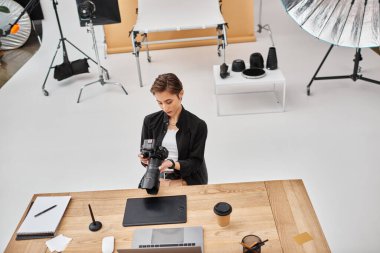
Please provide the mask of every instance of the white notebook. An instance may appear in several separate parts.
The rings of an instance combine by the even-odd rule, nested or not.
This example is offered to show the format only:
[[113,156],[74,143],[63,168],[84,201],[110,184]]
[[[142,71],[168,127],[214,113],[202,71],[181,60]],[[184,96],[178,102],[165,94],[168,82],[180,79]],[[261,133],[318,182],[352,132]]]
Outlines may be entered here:
[[[31,207],[26,217],[16,233],[16,240],[31,239],[39,238],[54,237],[55,232],[62,218],[72,196],[50,196],[48,197],[37,197]],[[51,209],[35,217],[38,214],[50,208]],[[53,208],[50,207],[56,206]]]

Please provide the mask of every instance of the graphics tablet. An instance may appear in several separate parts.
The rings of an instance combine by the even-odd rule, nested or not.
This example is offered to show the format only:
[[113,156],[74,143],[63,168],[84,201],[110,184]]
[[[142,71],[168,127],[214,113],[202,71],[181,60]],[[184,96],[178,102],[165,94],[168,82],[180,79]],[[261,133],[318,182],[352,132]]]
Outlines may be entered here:
[[134,226],[152,225],[163,224],[167,224],[186,223],[187,219],[187,200],[186,195],[180,195],[178,196],[152,197],[144,198],[131,198],[127,199],[123,222],[123,227]]

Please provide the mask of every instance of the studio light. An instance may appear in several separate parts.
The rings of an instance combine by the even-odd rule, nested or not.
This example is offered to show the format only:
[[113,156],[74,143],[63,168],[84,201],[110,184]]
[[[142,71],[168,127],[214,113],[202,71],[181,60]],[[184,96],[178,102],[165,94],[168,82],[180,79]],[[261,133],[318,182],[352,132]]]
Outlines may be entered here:
[[306,31],[318,38],[334,45],[341,46],[358,48],[371,47],[378,47],[380,44],[380,39],[379,0],[283,0],[284,6],[289,15]]
[[[354,81],[361,80],[373,83],[380,85],[380,81],[375,80],[364,77],[361,73],[359,62],[363,60],[361,53],[361,48],[375,47],[379,47],[380,43],[380,0],[282,0],[287,13],[306,31],[318,38],[331,44],[331,45],[322,61],[307,87],[307,95],[310,95],[310,88],[314,80],[351,79]],[[317,75],[334,46],[342,46],[355,48],[354,65],[353,74],[347,75],[317,77]]]
[[[91,35],[93,43],[93,48],[95,52],[96,60],[98,71],[98,79],[82,86],[79,93],[77,103],[80,103],[83,90],[85,88],[96,83],[100,83],[103,87],[106,84],[116,85],[120,87],[127,96],[128,94],[122,84],[117,82],[111,82],[107,81],[109,77],[108,71],[104,69],[101,65],[100,60],[96,38],[94,27],[94,25],[100,25],[112,23],[119,23],[119,14],[117,2],[113,1],[107,1],[106,4],[114,7],[108,9],[117,8],[117,15],[111,12],[112,14],[101,12],[98,14],[97,10],[95,0],[77,0],[77,8],[80,21],[82,26],[86,26],[88,31]],[[103,0],[103,3],[98,3],[103,6],[105,3]],[[99,0],[97,2],[101,2]]]

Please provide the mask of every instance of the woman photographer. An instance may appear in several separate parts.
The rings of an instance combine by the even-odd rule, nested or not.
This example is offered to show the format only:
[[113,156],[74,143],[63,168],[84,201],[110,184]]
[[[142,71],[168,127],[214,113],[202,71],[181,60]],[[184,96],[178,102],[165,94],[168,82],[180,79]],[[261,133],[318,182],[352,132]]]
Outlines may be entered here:
[[[141,139],[141,146],[145,139],[156,139],[156,146],[162,146],[167,148],[169,152],[168,158],[164,160],[159,168],[161,185],[173,186],[176,185],[192,185],[207,184],[208,180],[207,170],[204,158],[205,145],[207,136],[207,126],[205,122],[185,109],[181,103],[184,92],[182,84],[176,75],[171,73],[158,75],[150,90],[155,97],[158,104],[162,110],[146,116],[143,123]],[[144,158],[140,154],[139,156],[141,163],[146,166],[149,162],[149,158]]]

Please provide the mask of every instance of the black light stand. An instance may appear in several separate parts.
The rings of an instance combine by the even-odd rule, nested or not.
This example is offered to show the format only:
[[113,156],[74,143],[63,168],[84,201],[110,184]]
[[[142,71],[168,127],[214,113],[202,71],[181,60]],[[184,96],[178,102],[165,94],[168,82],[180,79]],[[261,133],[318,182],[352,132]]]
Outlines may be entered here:
[[[46,83],[51,70],[55,68],[54,66],[53,68],[54,61],[58,52],[62,44],[63,55],[63,59],[64,63],[69,64],[70,64],[70,62],[68,56],[65,42],[69,43],[69,44],[77,50],[84,55],[90,60],[96,64],[99,64],[76,46],[63,36],[63,34],[57,9],[58,1],[59,0],[52,0],[54,10],[57,21],[60,34],[60,37],[58,45],[52,60],[48,71],[42,86],[42,90],[44,95],[47,96],[50,94],[48,92],[45,88]],[[106,77],[107,78],[109,78],[108,70],[101,66],[100,66]]]
[[364,76],[360,73],[360,69],[359,62],[363,59],[361,53],[361,48],[356,48],[356,51],[354,60],[354,65],[353,74],[351,75],[331,76],[321,77],[317,77],[317,75],[321,68],[331,51],[334,46],[333,43],[329,48],[326,54],[310,82],[307,86],[307,95],[310,96],[310,88],[314,80],[321,80],[342,79],[351,79],[354,81],[361,80],[374,83],[380,85],[380,81],[375,80],[363,77]]
[[97,63],[98,69],[99,79],[97,80],[84,85],[80,90],[78,98],[77,103],[80,103],[80,100],[83,89],[88,86],[96,83],[100,83],[103,87],[106,84],[111,84],[120,86],[123,91],[124,91],[127,96],[128,94],[127,92],[121,83],[115,82],[111,82],[105,81],[103,74],[103,72],[101,68],[99,55],[97,45],[93,23],[92,18],[90,18],[88,24],[87,22],[88,30],[91,33],[93,41],[93,46],[98,64]]

